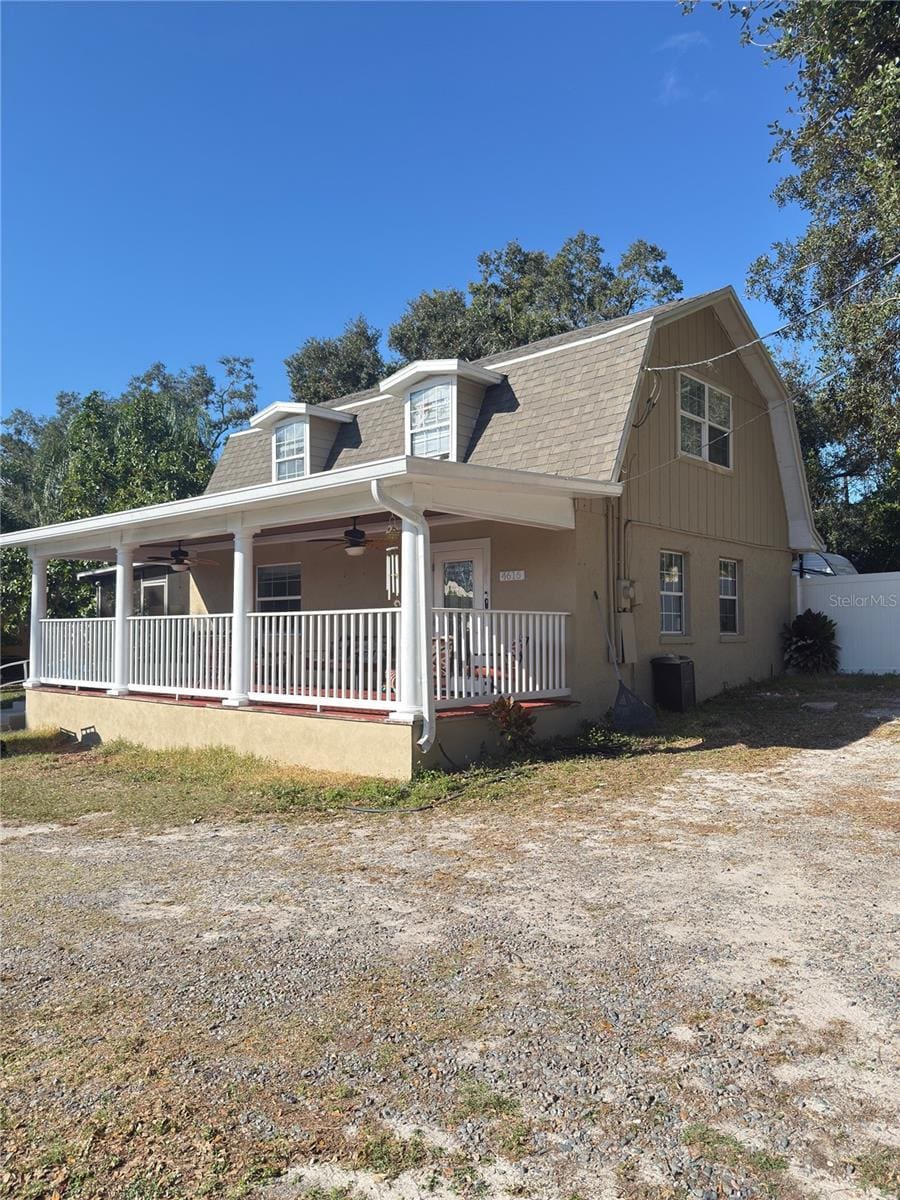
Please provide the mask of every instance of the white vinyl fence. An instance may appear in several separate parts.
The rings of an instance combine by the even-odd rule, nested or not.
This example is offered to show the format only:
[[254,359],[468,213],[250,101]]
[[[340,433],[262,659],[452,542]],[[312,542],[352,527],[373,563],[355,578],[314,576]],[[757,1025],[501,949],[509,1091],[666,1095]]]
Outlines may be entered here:
[[900,572],[893,573],[819,577],[800,580],[800,610],[821,611],[836,623],[840,656],[839,669],[844,672],[862,672],[879,673],[900,672]]

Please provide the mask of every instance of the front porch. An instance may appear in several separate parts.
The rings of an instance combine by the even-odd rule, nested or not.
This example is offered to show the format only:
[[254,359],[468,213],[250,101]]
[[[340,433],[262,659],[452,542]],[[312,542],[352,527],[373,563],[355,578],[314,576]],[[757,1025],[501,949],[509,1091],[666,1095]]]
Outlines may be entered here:
[[[336,709],[398,713],[403,690],[402,609],[394,608],[248,613],[248,701],[321,710]],[[43,618],[40,623],[40,660],[33,684],[81,689],[227,700],[230,693],[234,660],[233,613],[173,616],[130,616],[126,618],[126,674],[116,678],[116,618]],[[431,691],[436,707],[464,708],[505,695],[524,701],[568,696],[566,653],[566,612],[432,608],[430,621]]]
[[[417,762],[432,761],[439,716],[460,761],[470,761],[493,735],[485,715],[490,702],[501,695],[564,713],[572,700],[596,706],[597,673],[590,665],[600,638],[590,598],[604,557],[602,502],[615,486],[406,458],[311,478],[180,501],[18,534],[32,554],[32,592],[28,724],[56,723],[75,731],[96,725],[101,737],[131,737],[152,745],[227,744],[265,756],[340,771],[408,775]],[[114,616],[71,618],[48,613],[47,562],[52,557],[114,563]],[[134,572],[161,558],[191,586],[177,589],[189,611],[160,615],[134,612]],[[576,608],[583,642],[575,648]]]

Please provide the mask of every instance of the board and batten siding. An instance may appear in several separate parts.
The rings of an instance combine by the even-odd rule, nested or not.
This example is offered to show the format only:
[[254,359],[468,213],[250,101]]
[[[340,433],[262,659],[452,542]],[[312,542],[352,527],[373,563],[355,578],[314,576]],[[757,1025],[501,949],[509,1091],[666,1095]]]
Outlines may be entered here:
[[481,408],[485,390],[483,385],[471,380],[460,378],[457,381],[456,413],[457,441],[456,457],[459,462],[466,460],[472,436]]
[[[732,470],[725,470],[692,458],[678,457],[679,404],[677,371],[666,371],[655,377],[662,386],[655,406],[641,427],[631,429],[623,462],[624,501],[627,519],[663,528],[761,546],[784,548],[788,545],[787,521],[766,402],[736,354],[706,367],[692,368],[686,372],[732,395]],[[734,348],[711,308],[662,327],[656,334],[648,366],[696,362]],[[648,371],[642,380],[637,419],[641,418],[654,376]]]
[[332,450],[334,443],[337,426],[330,421],[316,418],[312,413],[309,418],[307,435],[308,439],[307,451],[308,459],[308,474],[316,473],[324,470]]

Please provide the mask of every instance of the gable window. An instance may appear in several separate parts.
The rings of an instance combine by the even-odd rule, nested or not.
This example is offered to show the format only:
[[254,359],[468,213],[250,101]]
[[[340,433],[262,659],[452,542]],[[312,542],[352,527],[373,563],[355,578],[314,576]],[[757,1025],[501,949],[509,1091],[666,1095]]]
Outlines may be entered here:
[[681,453],[727,468],[731,467],[732,398],[729,394],[690,376],[681,374],[679,378],[679,445]]
[[414,456],[446,458],[450,457],[452,413],[451,384],[444,382],[429,385],[410,392],[408,404],[409,439],[409,453]]
[[737,634],[739,630],[739,565],[736,560],[726,559],[719,559],[719,617],[720,633],[727,634]]
[[303,477],[305,473],[305,421],[292,421],[279,425],[275,430],[273,447],[274,459],[274,476],[276,481],[284,481]]
[[677,552],[662,551],[660,555],[659,570],[660,614],[660,632],[664,634],[683,634],[685,630],[685,594],[684,555]]
[[275,564],[256,567],[256,612],[276,612],[299,611],[301,607],[301,570],[299,564]]

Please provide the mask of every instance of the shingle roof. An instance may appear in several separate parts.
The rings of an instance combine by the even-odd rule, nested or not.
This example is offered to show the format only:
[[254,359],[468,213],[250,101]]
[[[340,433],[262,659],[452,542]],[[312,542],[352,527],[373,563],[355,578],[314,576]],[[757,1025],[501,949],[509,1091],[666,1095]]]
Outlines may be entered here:
[[[561,334],[477,360],[484,366],[496,366],[507,376],[503,383],[488,388],[464,459],[475,464],[603,480],[611,477],[645,347],[653,327],[650,319],[701,303],[706,296],[697,296]],[[381,460],[404,453],[403,401],[371,389],[328,402],[328,406],[346,408],[366,399],[374,402],[349,408],[357,420],[339,427],[326,469]],[[271,476],[269,437],[253,433],[228,440],[206,491],[212,492],[267,482]]]

